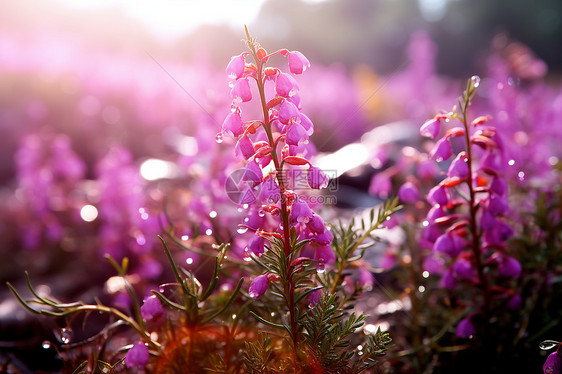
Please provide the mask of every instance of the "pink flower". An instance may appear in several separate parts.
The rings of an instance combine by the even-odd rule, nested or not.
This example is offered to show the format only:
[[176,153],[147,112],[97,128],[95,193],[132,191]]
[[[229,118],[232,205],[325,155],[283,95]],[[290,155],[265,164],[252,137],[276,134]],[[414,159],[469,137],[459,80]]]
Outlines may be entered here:
[[245,159],[248,159],[254,155],[255,153],[254,145],[247,135],[242,135],[238,140],[235,146],[234,150],[236,155],[238,156],[242,155]]
[[248,79],[244,78],[236,81],[233,86],[231,90],[230,94],[233,99],[234,103],[237,104],[241,102],[247,102],[252,99],[252,95]]
[[324,188],[328,185],[329,181],[328,177],[325,174],[319,167],[311,166],[308,170],[307,174],[307,178],[309,186],[314,189],[319,189]]
[[279,121],[284,124],[288,124],[290,122],[296,122],[300,118],[300,114],[296,106],[291,102],[287,100],[283,100],[285,101],[280,105],[278,113],[279,117]]
[[392,185],[391,180],[387,173],[382,172],[374,175],[371,180],[369,188],[369,193],[384,199],[388,197],[392,189]]
[[457,177],[463,180],[467,179],[469,176],[468,158],[465,152],[460,152],[457,156],[451,163],[447,173],[448,177],[452,178]]
[[247,245],[247,249],[257,256],[260,257],[264,252],[265,239],[262,237],[258,235],[254,235],[249,241]]
[[292,205],[290,218],[293,223],[308,223],[311,218],[313,217],[313,213],[305,200],[297,199]]
[[314,260],[315,260],[323,264],[329,263],[333,263],[335,260],[335,254],[330,245],[321,245],[323,246],[316,247],[314,254]]
[[557,350],[548,356],[543,366],[543,370],[544,374],[560,374],[562,371],[562,365],[561,358]]
[[307,228],[312,232],[315,234],[319,234],[325,232],[326,228],[325,224],[322,218],[318,215],[314,213],[313,213],[312,217],[306,224]]
[[242,53],[241,55],[235,56],[232,57],[226,69],[226,73],[229,79],[233,80],[237,79],[241,77],[244,71],[245,66],[245,62],[244,59],[245,53]]
[[244,132],[243,123],[239,111],[235,111],[228,114],[224,121],[222,125],[222,131],[227,134],[233,137],[237,137]]
[[309,136],[313,134],[314,130],[314,127],[312,122],[305,114],[301,113],[300,114],[300,123],[306,131]]
[[439,134],[440,128],[440,121],[436,119],[430,119],[425,122],[420,128],[420,133],[422,136],[429,137],[433,139]]
[[427,198],[428,202],[433,205],[440,204],[438,205],[444,206],[448,203],[449,199],[448,193],[445,187],[440,184],[431,189],[428,193]]
[[249,289],[249,293],[250,297],[257,299],[261,297],[265,292],[267,289],[269,284],[269,280],[268,279],[267,274],[263,274],[258,276],[251,282]]
[[450,143],[447,138],[441,138],[435,145],[433,149],[431,150],[430,154],[431,158],[439,162],[446,160],[452,156],[452,148]]
[[305,128],[298,123],[294,122],[290,124],[289,123],[286,135],[285,140],[287,144],[297,146],[302,143],[307,142],[309,138]]
[[284,73],[279,73],[275,80],[275,88],[277,95],[287,98],[291,97],[297,92],[298,88],[297,82],[295,80],[291,75]]
[[288,53],[288,58],[289,68],[292,74],[302,74],[306,69],[310,67],[310,62],[301,52],[297,51],[292,51]]
[[318,304],[319,300],[323,293],[323,291],[322,289],[318,289],[316,290],[311,292],[308,297],[308,306],[311,308]]
[[132,368],[136,367],[140,369],[144,368],[148,362],[149,358],[149,352],[147,346],[142,342],[137,342],[127,353],[125,359],[125,363],[128,368]]
[[518,260],[508,256],[504,256],[502,260],[498,265],[501,276],[509,278],[517,278],[521,275],[522,267]]

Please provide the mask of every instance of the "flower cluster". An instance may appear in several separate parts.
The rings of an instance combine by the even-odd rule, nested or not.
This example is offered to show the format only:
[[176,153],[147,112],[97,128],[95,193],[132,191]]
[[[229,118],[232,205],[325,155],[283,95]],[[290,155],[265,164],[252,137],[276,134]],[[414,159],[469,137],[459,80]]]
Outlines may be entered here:
[[[231,82],[232,110],[224,120],[218,140],[225,134],[236,139],[235,153],[246,161],[245,168],[239,179],[245,186],[238,203],[252,205],[250,212],[258,212],[257,216],[251,213],[242,226],[243,233],[249,229],[256,234],[247,242],[246,253],[259,257],[263,254],[267,239],[278,237],[282,239],[286,256],[292,253],[290,232],[293,228],[301,240],[306,240],[320,269],[335,258],[330,247],[333,237],[320,216],[311,209],[304,195],[294,191],[296,170],[307,167],[306,180],[310,189],[319,189],[328,185],[328,179],[322,170],[312,165],[307,158],[312,152],[308,138],[313,134],[314,124],[302,111],[299,87],[293,75],[300,75],[310,67],[310,62],[301,52],[284,49],[269,53],[248,36],[248,51],[233,57],[225,70]],[[253,98],[250,82],[256,82],[258,101],[262,108],[263,118],[259,120],[242,120],[242,103],[250,102]],[[274,278],[273,273],[256,276],[250,287],[250,295],[257,298],[266,291],[269,281]],[[278,68],[265,66],[275,54],[287,57],[289,73],[284,72]],[[271,96],[267,97],[266,90],[271,91]],[[251,56],[254,62],[246,61]]]
[[[506,242],[515,234],[505,217],[509,210],[507,182],[501,177],[506,166],[502,141],[489,116],[477,117],[469,123],[467,119],[467,111],[481,79],[475,76],[468,81],[467,88],[459,100],[459,111],[440,115],[425,122],[420,129],[421,135],[437,140],[429,155],[433,160],[442,163],[452,158],[446,172],[446,177],[428,192],[427,199],[432,208],[427,213],[421,246],[429,246],[432,254],[425,259],[425,271],[441,274],[441,287],[452,290],[463,281],[483,291],[480,300],[473,302],[487,314],[494,299],[508,300],[508,307],[515,309],[520,307],[521,299],[512,288],[491,284],[494,280],[515,279],[521,275],[522,268],[518,260],[508,254]],[[457,328],[457,335],[464,338],[476,333],[469,319],[475,312],[460,322]],[[457,119],[462,126],[448,128],[440,138],[442,124]]]

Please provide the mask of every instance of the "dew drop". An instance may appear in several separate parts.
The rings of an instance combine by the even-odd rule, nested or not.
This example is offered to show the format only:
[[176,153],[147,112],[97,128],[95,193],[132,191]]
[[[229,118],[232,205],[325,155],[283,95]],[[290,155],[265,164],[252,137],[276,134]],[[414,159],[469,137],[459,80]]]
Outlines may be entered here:
[[480,77],[476,75],[471,77],[471,82],[473,87],[476,88],[479,86],[480,82]]
[[317,273],[321,274],[325,272],[325,266],[324,262],[319,262],[316,267]]
[[67,328],[62,328],[60,332],[60,340],[63,344],[67,344],[70,343],[73,333],[71,329]]
[[218,132],[220,133],[217,133],[215,138],[216,142],[220,144],[221,143],[222,143],[224,139],[223,140],[223,136],[222,132]]
[[559,345],[561,343],[556,341],[550,340],[545,340],[539,344],[539,348],[542,350],[549,350]]
[[250,291],[249,294],[250,297],[256,299],[254,298],[258,298],[259,296],[259,294],[258,293],[254,291]]
[[45,340],[45,341],[42,342],[42,347],[43,349],[47,349],[51,348],[52,345],[50,341]]
[[263,210],[259,210],[258,212],[258,216],[260,217],[264,217],[265,216],[265,212]]
[[243,234],[247,232],[248,230],[248,228],[243,226],[242,226],[238,228],[237,231],[239,234]]

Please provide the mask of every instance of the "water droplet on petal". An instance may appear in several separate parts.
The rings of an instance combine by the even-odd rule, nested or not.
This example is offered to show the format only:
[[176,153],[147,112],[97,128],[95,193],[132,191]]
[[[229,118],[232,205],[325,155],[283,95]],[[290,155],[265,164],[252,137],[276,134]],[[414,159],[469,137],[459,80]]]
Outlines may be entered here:
[[265,216],[265,212],[263,210],[259,210],[258,212],[258,216],[260,217],[264,217]]
[[539,348],[542,350],[549,350],[559,345],[560,343],[556,341],[550,340],[545,340],[539,344]]
[[47,349],[51,348],[52,345],[50,341],[45,340],[45,341],[42,342],[42,347],[43,349]]
[[63,344],[67,344],[70,343],[73,333],[71,329],[67,328],[62,328],[60,332],[60,340]]
[[254,291],[250,291],[249,294],[250,297],[253,298],[258,298],[259,296],[259,294],[258,293]]
[[480,82],[480,77],[476,75],[471,77],[471,82],[473,87],[476,88],[479,86]]
[[222,143],[224,139],[223,140],[223,135],[220,131],[219,134],[218,132],[215,139],[218,144]]
[[243,234],[247,232],[248,230],[248,228],[243,226],[242,226],[238,228],[237,231],[239,234]]

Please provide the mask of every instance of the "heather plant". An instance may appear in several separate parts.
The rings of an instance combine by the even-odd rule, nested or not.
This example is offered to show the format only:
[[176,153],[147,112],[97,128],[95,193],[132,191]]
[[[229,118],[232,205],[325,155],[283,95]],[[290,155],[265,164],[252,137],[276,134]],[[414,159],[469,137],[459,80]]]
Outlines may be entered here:
[[[226,70],[231,82],[232,108],[215,140],[221,145],[228,136],[236,141],[234,152],[244,163],[243,168],[234,174],[242,184],[239,193],[229,195],[248,216],[239,225],[238,233],[246,246],[241,254],[232,250],[239,238],[230,238],[231,243],[215,243],[217,227],[211,225],[203,243],[187,239],[179,232],[165,209],[161,223],[166,235],[174,243],[172,248],[162,236],[160,241],[172,270],[175,281],[163,284],[140,301],[137,290],[132,282],[138,274],[129,274],[130,258],[145,254],[146,235],[155,230],[147,211],[139,211],[135,195],[128,196],[106,193],[103,204],[113,205],[115,200],[130,199],[131,204],[115,204],[116,208],[133,206],[135,221],[127,220],[127,211],[114,210],[113,216],[125,218],[115,222],[136,227],[129,239],[134,240],[133,251],[125,254],[108,249],[105,256],[117,273],[111,283],[118,283],[128,296],[129,305],[107,306],[98,299],[96,304],[62,302],[35,290],[26,272],[26,282],[33,299],[27,300],[8,282],[9,289],[31,313],[69,319],[61,349],[66,357],[72,357],[77,372],[140,370],[159,372],[273,373],[284,372],[307,373],[362,373],[374,367],[385,353],[391,341],[388,333],[377,329],[361,331],[367,317],[354,309],[354,303],[368,287],[369,269],[361,262],[365,251],[373,245],[378,231],[392,214],[399,209],[396,198],[387,202],[364,219],[329,226],[316,211],[321,205],[310,191],[325,188],[330,181],[325,173],[311,163],[309,138],[314,129],[312,122],[301,110],[298,85],[294,77],[303,73],[311,64],[302,53],[283,49],[269,54],[246,31],[246,52],[232,58]],[[85,326],[92,318],[92,311],[105,315],[105,327],[82,342],[74,342],[69,334],[71,322],[80,319]],[[101,176],[122,173],[124,178],[131,178],[131,174],[123,174],[121,164],[127,164],[127,155],[117,148],[106,163],[100,165]],[[177,258],[185,259],[183,249],[214,262],[210,274],[177,263]],[[254,102],[253,84],[257,90],[257,102],[263,114],[259,120],[244,119],[244,103]],[[283,56],[288,60],[289,73],[266,65],[277,56]],[[76,347],[88,344],[90,348],[76,355]],[[210,218],[222,217],[222,211],[214,211]]]

